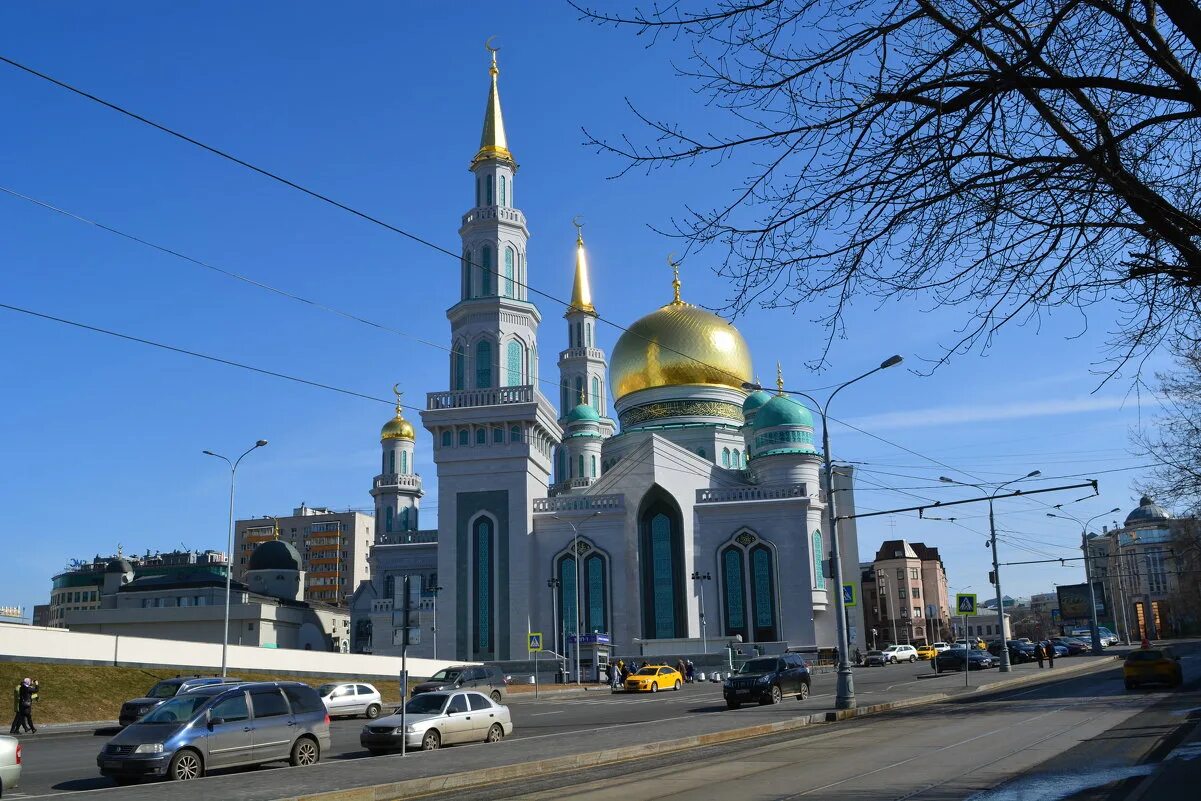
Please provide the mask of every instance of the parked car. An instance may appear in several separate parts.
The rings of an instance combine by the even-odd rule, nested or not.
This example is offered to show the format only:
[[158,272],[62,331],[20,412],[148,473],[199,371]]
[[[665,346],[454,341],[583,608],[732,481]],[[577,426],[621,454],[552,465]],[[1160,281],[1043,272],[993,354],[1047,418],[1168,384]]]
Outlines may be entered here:
[[917,652],[918,658],[924,661],[934,659],[939,652],[933,645],[928,644],[917,647]]
[[17,738],[5,735],[0,735],[0,796],[7,792],[19,788],[22,766],[22,746]]
[[935,671],[940,673],[946,670],[976,670],[990,668],[995,665],[995,659],[989,654],[976,648],[955,647],[941,653],[934,660]]
[[373,685],[360,683],[322,684],[317,690],[331,717],[363,715],[369,719],[375,719],[380,715],[382,708],[381,695]]
[[[1102,646],[1107,647],[1119,644],[1121,641],[1113,631],[1103,626],[1098,626],[1098,634]],[[1084,627],[1074,627],[1068,630],[1067,635],[1073,637],[1078,638],[1090,644],[1091,648],[1091,628],[1086,626]]]
[[1068,649],[1068,655],[1071,656],[1086,654],[1091,651],[1091,644],[1075,638],[1057,637],[1052,639],[1051,642],[1057,645],[1062,645]]
[[374,755],[400,750],[403,737],[406,749],[435,750],[445,745],[467,742],[496,742],[514,731],[509,709],[481,693],[482,692],[427,692],[411,698],[405,705],[404,729],[399,712],[365,725],[360,735],[360,744]]
[[1044,642],[1044,647],[1048,646],[1054,650],[1054,658],[1058,659],[1069,655],[1069,650],[1067,646],[1054,643],[1054,642],[1049,641]]
[[932,646],[937,652],[941,652],[949,649],[951,646],[945,642],[939,641],[932,644]]
[[890,645],[884,651],[885,655],[891,663],[896,664],[901,661],[916,662],[918,658],[917,650],[911,645]]
[[124,727],[130,725],[167,700],[181,693],[190,691],[198,687],[220,684],[238,683],[242,680],[232,678],[192,676],[194,677],[177,677],[160,681],[153,685],[144,697],[129,700],[123,703],[119,715],[119,726]]
[[970,643],[970,647],[981,650],[986,650],[986,645],[983,640],[978,637],[967,639],[959,639],[955,640],[953,647],[968,647]]
[[438,671],[426,681],[415,686],[411,694],[415,696],[421,693],[459,689],[475,689],[485,693],[496,703],[501,703],[507,693],[507,684],[503,673],[498,667],[483,665],[466,665],[446,668]]
[[100,773],[124,785],[148,777],[164,777],[174,780],[191,780],[203,776],[208,770],[286,760],[295,766],[315,764],[330,745],[329,716],[317,691],[299,682],[252,682],[232,685],[216,684],[196,688],[171,698],[109,740],[96,758]]
[[761,704],[779,704],[785,695],[795,695],[798,700],[804,700],[809,697],[811,686],[811,675],[805,662],[798,655],[786,653],[780,656],[767,656],[750,659],[741,666],[738,672],[730,676],[723,684],[723,694],[728,708],[737,709],[744,703],[757,702]]
[[1123,666],[1124,687],[1128,690],[1147,684],[1165,684],[1171,687],[1179,687],[1183,682],[1183,671],[1178,657],[1169,647],[1143,648],[1132,651],[1126,656]]
[[674,668],[664,665],[646,665],[628,677],[624,683],[624,689],[628,692],[647,692],[656,693],[662,689],[680,690],[683,684],[683,676]]
[[884,666],[889,661],[883,651],[877,650],[869,650],[864,655],[864,666]]
[[[1020,664],[1037,660],[1035,645],[1017,640],[1008,640],[1007,645],[1011,664]],[[987,653],[999,659],[1001,652],[1002,642],[998,641],[988,646]]]

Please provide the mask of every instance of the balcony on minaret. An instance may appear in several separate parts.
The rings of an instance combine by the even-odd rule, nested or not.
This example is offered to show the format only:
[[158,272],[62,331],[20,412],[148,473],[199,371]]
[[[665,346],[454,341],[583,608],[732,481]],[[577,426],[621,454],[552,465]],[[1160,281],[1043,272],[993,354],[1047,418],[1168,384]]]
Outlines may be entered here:
[[584,490],[599,479],[587,477],[580,478],[574,478],[552,484],[548,489],[548,496],[553,497],[571,492],[574,490]]
[[512,404],[530,403],[535,401],[535,390],[533,384],[507,387],[459,390],[430,393],[427,394],[427,410],[457,409]]
[[512,223],[524,229],[527,227],[524,215],[519,209],[506,206],[497,206],[482,206],[474,208],[462,216],[462,227],[478,222],[497,221]]
[[397,490],[422,492],[422,478],[416,474],[393,474],[382,474],[375,477],[373,481],[373,490]]
[[604,350],[592,347],[575,347],[566,349],[560,352],[559,357],[560,362],[575,359],[591,359],[599,361],[605,361]]

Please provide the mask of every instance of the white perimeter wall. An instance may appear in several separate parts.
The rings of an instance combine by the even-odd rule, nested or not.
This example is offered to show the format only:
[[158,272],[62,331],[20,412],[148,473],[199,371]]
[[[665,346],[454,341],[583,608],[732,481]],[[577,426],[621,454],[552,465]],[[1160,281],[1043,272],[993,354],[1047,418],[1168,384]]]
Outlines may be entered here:
[[[63,629],[0,623],[0,658],[16,661],[86,662],[120,666],[164,666],[219,671],[221,664],[221,644],[203,643],[75,632]],[[230,646],[228,650],[228,669],[265,672],[282,671],[323,676],[400,677],[401,657],[380,656],[241,646]],[[408,658],[407,666],[411,677],[426,678],[443,667],[463,663],[440,660]]]

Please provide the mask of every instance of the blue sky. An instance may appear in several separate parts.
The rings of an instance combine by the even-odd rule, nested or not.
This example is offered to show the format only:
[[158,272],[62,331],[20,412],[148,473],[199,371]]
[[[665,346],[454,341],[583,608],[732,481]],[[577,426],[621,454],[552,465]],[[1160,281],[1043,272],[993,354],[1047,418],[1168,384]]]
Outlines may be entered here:
[[[467,164],[476,150],[487,87],[485,37],[500,45],[501,90],[510,144],[520,165],[515,196],[530,223],[530,283],[559,299],[569,295],[576,214],[586,220],[595,303],[604,317],[626,324],[671,298],[666,254],[681,247],[651,231],[696,198],[721,202],[735,173],[705,165],[608,180],[620,165],[583,147],[582,126],[603,135],[640,134],[625,102],[703,128],[713,112],[673,72],[671,43],[648,50],[628,32],[587,26],[564,4],[550,0],[507,8],[470,3],[119,3],[11,2],[0,5],[0,52],[456,250],[459,217],[473,202]],[[444,345],[458,284],[455,261],[1,64],[0,185],[232,271],[386,324],[413,337],[380,331],[256,289],[0,192],[0,301],[384,398],[399,381],[414,404],[446,384],[446,353],[412,337]],[[71,558],[127,551],[225,547],[227,473],[201,450],[236,453],[263,436],[271,446],[247,458],[239,475],[238,516],[281,514],[300,504],[367,509],[386,406],[160,351],[0,310],[0,343],[8,378],[0,415],[4,466],[0,503],[30,523],[10,526],[6,539],[17,546],[0,605],[45,603],[53,576]],[[766,383],[780,359],[789,386],[806,389],[838,383],[898,351],[907,362],[843,393],[832,413],[919,456],[840,425],[832,428],[836,457],[860,463],[859,507],[879,510],[966,495],[931,480],[941,474],[1001,480],[1039,469],[1050,478],[1142,465],[1131,451],[1128,432],[1156,410],[1119,380],[1092,393],[1112,308],[1095,306],[1088,324],[1068,313],[1004,334],[987,353],[962,355],[929,377],[910,372],[952,339],[960,314],[919,303],[857,303],[823,373],[807,371],[824,342],[821,299],[795,311],[756,312],[737,321]],[[860,521],[862,557],[893,535],[942,547],[951,584],[986,592],[985,508],[960,507],[958,523],[919,521],[911,514]],[[1026,498],[1001,504],[1002,561],[1069,556],[1079,533]],[[1082,580],[1080,567],[1032,566],[1003,572],[1006,594],[1023,595]],[[1100,475],[1102,496],[1070,507],[1081,516],[1135,504],[1136,469]],[[684,296],[693,303],[719,307],[729,292],[700,255],[683,266]],[[542,302],[542,376],[553,377],[553,354],[566,345],[560,307]],[[430,442],[422,431],[416,465],[432,485]],[[426,495],[424,524],[432,524],[437,489]],[[601,327],[601,344],[611,350],[617,331]]]

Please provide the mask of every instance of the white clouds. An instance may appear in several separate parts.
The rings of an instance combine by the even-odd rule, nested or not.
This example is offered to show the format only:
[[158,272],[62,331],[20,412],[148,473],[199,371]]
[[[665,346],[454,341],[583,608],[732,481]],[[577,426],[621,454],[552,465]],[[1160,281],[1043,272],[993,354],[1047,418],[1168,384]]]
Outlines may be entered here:
[[1129,402],[1138,402],[1122,396],[1089,397],[1020,401],[998,404],[939,406],[884,413],[850,420],[856,427],[874,431],[968,424],[1105,411],[1120,409]]

